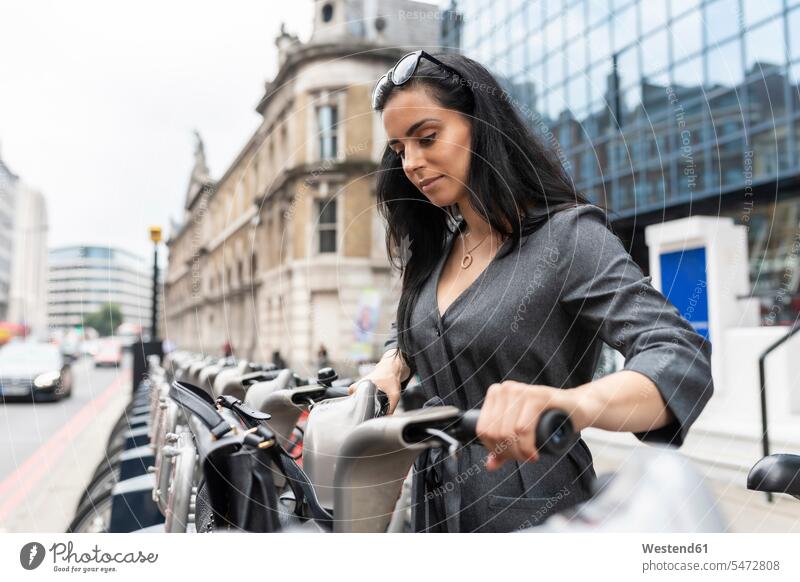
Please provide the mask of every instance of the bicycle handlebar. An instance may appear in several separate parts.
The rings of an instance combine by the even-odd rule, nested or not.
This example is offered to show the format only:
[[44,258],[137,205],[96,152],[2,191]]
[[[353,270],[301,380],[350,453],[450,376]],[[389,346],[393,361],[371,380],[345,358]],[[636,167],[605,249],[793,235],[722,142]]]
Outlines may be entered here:
[[348,387],[344,386],[334,386],[328,388],[324,390],[324,394],[321,399],[330,399],[348,396],[350,395],[349,392]]
[[[324,400],[351,396],[349,389],[349,385],[345,386],[332,386],[325,389],[322,397],[318,397],[317,400]],[[389,399],[387,394],[380,390],[376,390],[375,396],[379,406],[380,406],[380,412],[378,416],[384,416],[388,410],[389,404]]]
[[[575,432],[569,416],[563,411],[559,409],[549,409],[542,413],[538,421],[535,432],[535,438],[538,452],[548,454],[561,455],[571,448],[578,436]],[[477,439],[476,430],[481,409],[474,409],[462,412],[458,420],[450,422],[443,426],[412,426],[403,436],[410,442],[419,442],[432,438],[439,438],[435,433],[445,433],[463,444],[468,443]]]

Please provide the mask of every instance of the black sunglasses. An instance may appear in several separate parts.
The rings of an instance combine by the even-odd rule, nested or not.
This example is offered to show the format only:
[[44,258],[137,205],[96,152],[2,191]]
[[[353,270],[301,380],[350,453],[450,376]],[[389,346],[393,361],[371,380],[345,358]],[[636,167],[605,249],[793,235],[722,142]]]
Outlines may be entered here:
[[464,77],[458,71],[442,62],[423,50],[418,50],[405,55],[385,74],[378,81],[373,91],[372,104],[374,110],[379,110],[383,107],[385,98],[392,86],[400,86],[406,83],[414,75],[421,59],[425,58],[443,69],[463,81]]

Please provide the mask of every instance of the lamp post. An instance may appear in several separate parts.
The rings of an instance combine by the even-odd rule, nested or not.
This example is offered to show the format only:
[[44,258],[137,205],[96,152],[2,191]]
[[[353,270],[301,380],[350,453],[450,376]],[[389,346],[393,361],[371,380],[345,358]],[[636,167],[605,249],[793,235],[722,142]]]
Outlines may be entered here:
[[134,349],[132,383],[134,395],[147,373],[147,357],[151,355],[157,355],[160,360],[163,356],[163,347],[157,333],[157,327],[158,317],[157,310],[158,288],[158,245],[161,240],[162,232],[160,226],[151,226],[149,230],[150,234],[150,240],[154,243],[152,303],[151,315],[150,338],[148,342],[144,342],[142,336],[138,345],[142,348]]
[[152,296],[151,319],[150,336],[152,341],[157,341],[158,337],[157,330],[157,314],[158,282],[158,245],[161,240],[162,232],[160,226],[150,226],[150,239],[154,244],[153,267]]

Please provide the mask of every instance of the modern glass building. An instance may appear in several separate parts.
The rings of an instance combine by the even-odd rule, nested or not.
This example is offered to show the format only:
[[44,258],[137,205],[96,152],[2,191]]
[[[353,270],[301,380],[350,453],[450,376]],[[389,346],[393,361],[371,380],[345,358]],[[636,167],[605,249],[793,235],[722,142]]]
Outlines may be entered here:
[[633,244],[629,248],[638,262],[647,270],[644,226],[688,215],[725,215],[749,227],[751,279],[767,313],[774,303],[783,304],[778,321],[792,321],[800,310],[800,84],[800,0],[458,0],[453,7],[463,16],[457,37],[464,54],[481,62],[501,77],[509,94],[530,124],[556,151],[580,190],[612,211],[616,232]]
[[104,303],[114,303],[120,307],[125,322],[140,325],[149,332],[152,303],[152,271],[143,258],[124,250],[100,246],[69,246],[52,249],[49,253],[48,321],[50,329],[65,329],[83,325],[84,316],[97,311]]

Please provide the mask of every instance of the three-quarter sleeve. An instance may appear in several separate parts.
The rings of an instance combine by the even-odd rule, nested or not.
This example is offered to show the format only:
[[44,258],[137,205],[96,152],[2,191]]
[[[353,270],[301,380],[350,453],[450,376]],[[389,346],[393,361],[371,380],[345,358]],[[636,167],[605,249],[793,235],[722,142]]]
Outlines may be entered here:
[[392,321],[391,327],[388,338],[384,343],[384,354],[387,350],[398,348],[398,342],[397,335],[398,337],[397,329],[397,325],[396,321]]
[[606,343],[623,354],[626,358],[624,369],[639,372],[653,381],[675,418],[673,422],[662,428],[634,434],[639,440],[681,446],[691,426],[705,406],[714,391],[710,365],[711,343],[698,334],[666,297],[652,286],[650,276],[646,277],[619,240],[606,226],[604,212],[596,206],[586,205],[556,213],[550,220],[548,239],[558,255],[557,261],[559,280],[563,282],[560,303],[564,310],[591,333],[595,333]]

